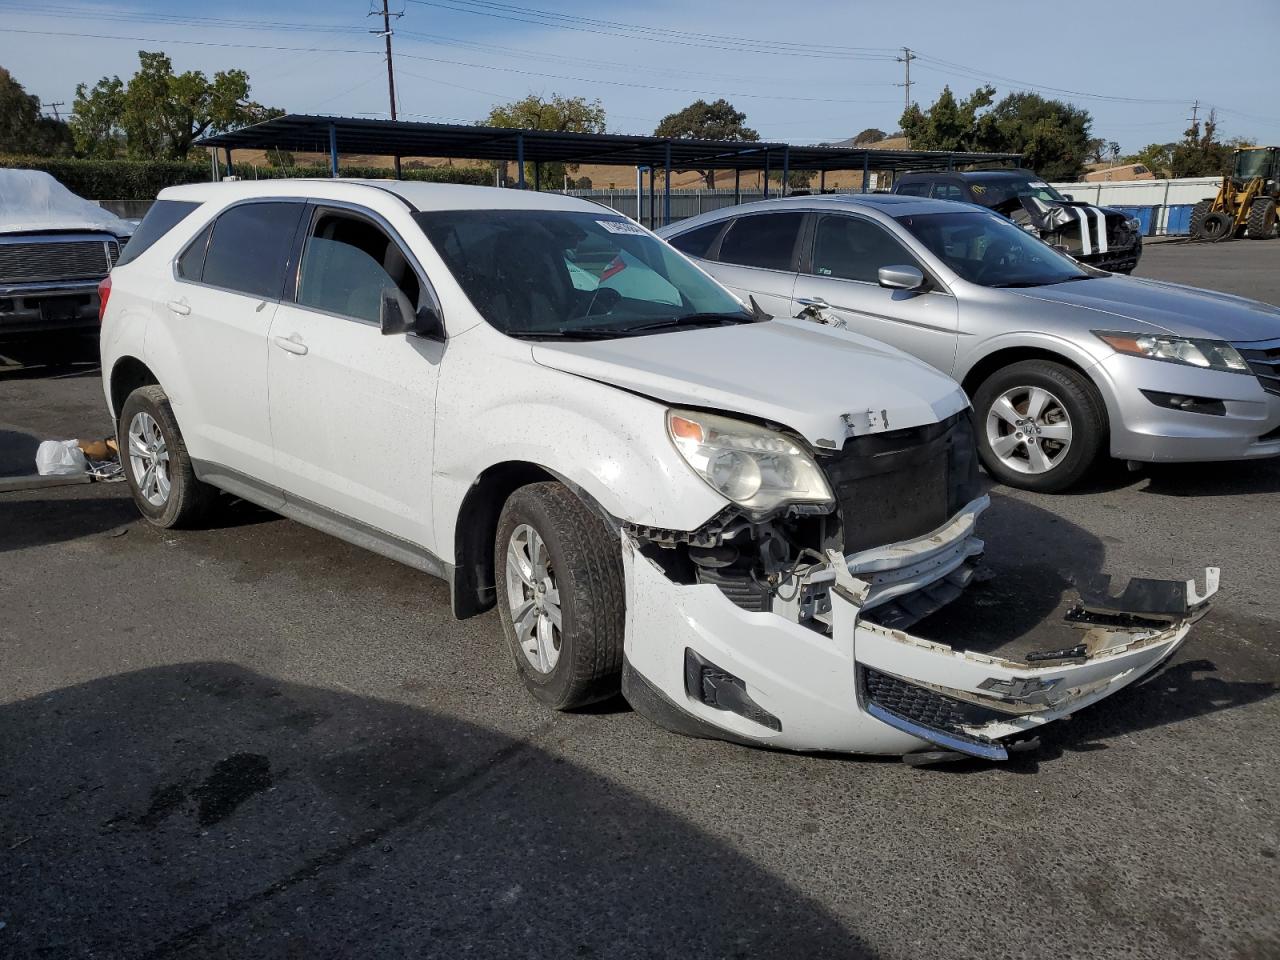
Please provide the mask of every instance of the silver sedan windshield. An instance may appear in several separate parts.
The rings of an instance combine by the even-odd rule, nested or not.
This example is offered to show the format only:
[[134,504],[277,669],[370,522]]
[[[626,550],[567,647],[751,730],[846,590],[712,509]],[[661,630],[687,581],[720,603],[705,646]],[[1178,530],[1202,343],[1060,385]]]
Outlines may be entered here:
[[897,222],[961,277],[970,282],[990,287],[1030,287],[1084,279],[1092,276],[1071,258],[1057,251],[1004,218],[994,214],[974,210],[902,216],[897,218]]

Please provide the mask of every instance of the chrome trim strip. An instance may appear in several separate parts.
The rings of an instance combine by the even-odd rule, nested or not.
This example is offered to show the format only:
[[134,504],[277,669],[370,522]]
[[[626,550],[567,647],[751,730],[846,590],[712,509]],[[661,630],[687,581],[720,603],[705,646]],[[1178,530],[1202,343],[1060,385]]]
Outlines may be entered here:
[[938,746],[971,756],[996,761],[1006,760],[1008,755],[1005,747],[997,743],[985,744],[972,742],[917,723],[894,714],[873,702],[867,702],[865,706],[866,713],[889,726]]

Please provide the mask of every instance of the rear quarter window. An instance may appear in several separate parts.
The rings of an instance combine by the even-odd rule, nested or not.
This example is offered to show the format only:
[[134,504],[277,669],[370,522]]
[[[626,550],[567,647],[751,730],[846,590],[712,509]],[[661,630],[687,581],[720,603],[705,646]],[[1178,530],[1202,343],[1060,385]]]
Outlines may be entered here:
[[157,200],[149,209],[130,239],[124,245],[116,264],[117,267],[127,264],[142,254],[202,204],[197,202],[170,200]]
[[699,258],[706,259],[716,239],[725,225],[723,219],[671,237],[668,242],[676,249],[689,256]]

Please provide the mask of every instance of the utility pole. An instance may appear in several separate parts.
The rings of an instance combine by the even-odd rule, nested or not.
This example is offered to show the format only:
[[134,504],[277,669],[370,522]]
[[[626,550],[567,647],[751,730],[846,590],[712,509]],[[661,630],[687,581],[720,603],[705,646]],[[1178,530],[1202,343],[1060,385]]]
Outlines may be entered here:
[[[371,30],[370,33],[383,35],[385,42],[390,110],[390,119],[397,120],[397,114],[392,53],[392,31],[390,25],[391,14],[388,8],[388,0],[382,0],[382,9],[380,13],[385,25],[382,30]],[[373,16],[379,15],[377,11],[371,11],[368,15]],[[399,17],[404,14],[395,12],[394,16]]]
[[65,105],[65,102],[54,102],[43,105],[52,109],[56,120],[60,122],[60,116],[58,108]]
[[[910,108],[911,102],[910,90],[912,83],[910,76],[910,65],[911,61],[917,58],[907,46],[902,48],[903,56],[894,58],[896,61],[904,64],[905,72],[904,82],[898,85],[904,87],[904,114]],[[909,137],[907,146],[910,147]]]
[[1193,103],[1192,112],[1192,116],[1188,119],[1192,126],[1192,128],[1196,130],[1198,135],[1198,112],[1199,102],[1198,99]]

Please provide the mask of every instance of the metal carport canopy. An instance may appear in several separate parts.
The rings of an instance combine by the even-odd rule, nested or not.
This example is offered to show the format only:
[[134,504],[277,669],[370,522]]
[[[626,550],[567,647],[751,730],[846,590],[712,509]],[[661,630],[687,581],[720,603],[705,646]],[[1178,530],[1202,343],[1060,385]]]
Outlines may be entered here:
[[1019,154],[896,150],[792,145],[780,142],[702,140],[614,134],[592,134],[344,117],[291,114],[196,141],[196,146],[225,149],[258,149],[328,153],[335,168],[338,152],[406,157],[423,157],[655,167],[677,170],[716,168],[738,170],[780,169],[785,162],[792,170],[862,170],[879,171],[938,168],[966,164],[1017,163]]

